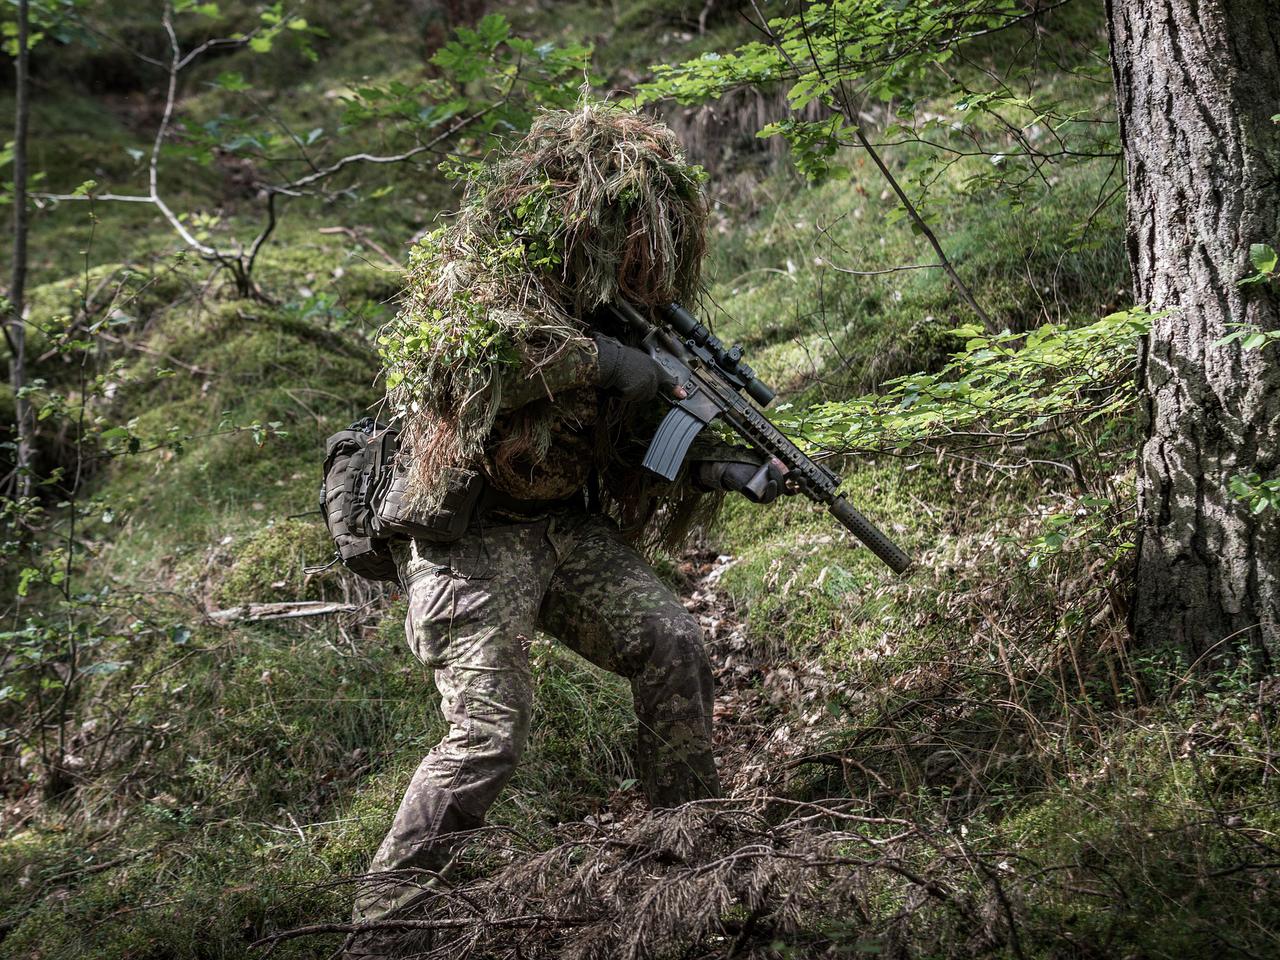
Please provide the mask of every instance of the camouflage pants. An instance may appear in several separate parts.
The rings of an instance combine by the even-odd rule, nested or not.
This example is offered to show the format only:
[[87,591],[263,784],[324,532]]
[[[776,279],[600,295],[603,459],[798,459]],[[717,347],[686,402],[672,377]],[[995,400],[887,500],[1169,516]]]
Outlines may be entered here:
[[399,547],[397,560],[410,604],[405,633],[415,656],[433,669],[449,730],[418,768],[356,899],[356,920],[379,919],[420,899],[451,859],[459,832],[475,829],[512,774],[527,739],[533,695],[528,649],[536,629],[544,630],[593,663],[630,680],[639,724],[637,760],[643,787],[652,805],[670,806],[719,792],[711,748],[712,676],[698,625],[672,592],[606,520],[581,514],[559,513],[538,521],[486,527],[451,545],[414,541]]

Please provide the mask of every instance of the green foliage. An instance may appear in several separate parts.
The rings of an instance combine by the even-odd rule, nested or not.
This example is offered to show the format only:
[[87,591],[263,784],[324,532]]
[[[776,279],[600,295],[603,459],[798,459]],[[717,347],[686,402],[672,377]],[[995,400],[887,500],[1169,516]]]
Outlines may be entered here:
[[1237,341],[1241,341],[1241,349],[1248,351],[1258,350],[1279,339],[1280,331],[1264,330],[1251,323],[1232,323],[1227,325],[1233,331],[1215,342],[1212,346],[1219,347],[1228,345]]
[[[896,121],[883,130],[882,139],[922,142],[951,158],[937,161],[944,166],[975,150],[975,140],[994,131],[1009,141],[1000,146],[977,147],[992,163],[973,172],[972,185],[1001,186],[1016,193],[1044,159],[1078,154],[1087,159],[1113,147],[1108,132],[1079,129],[1089,111],[1042,94],[1033,81],[1023,95],[1003,81],[996,89],[971,90],[949,72],[949,63],[961,48],[1018,22],[1028,14],[1014,1],[950,0],[937,3],[884,4],[876,0],[837,0],[805,6],[801,12],[767,21],[768,40],[753,40],[726,53],[708,53],[680,64],[655,66],[653,79],[638,87],[637,101],[643,103],[669,98],[681,103],[706,103],[743,87],[767,89],[785,83],[788,116],[763,125],[760,137],[782,136],[788,143],[798,170],[812,179],[847,175],[847,169],[835,161],[841,147],[854,143],[863,124],[848,92],[895,105]],[[992,131],[941,116],[920,98],[934,72],[946,74],[958,88],[955,110],[985,119]],[[1051,146],[1035,143],[1047,132],[1057,141]],[[1065,141],[1079,136],[1086,146],[1069,147]],[[1023,80],[1021,72],[1014,68],[1012,79]]]
[[1280,477],[1263,481],[1257,473],[1234,475],[1230,482],[1230,488],[1235,497],[1243,502],[1253,514],[1259,514],[1271,509],[1280,509]]
[[793,416],[789,425],[794,434],[823,449],[845,451],[861,450],[905,452],[916,446],[956,441],[977,448],[1060,429],[1067,423],[1085,425],[1122,416],[1136,399],[1132,373],[1136,360],[1136,340],[1147,332],[1153,315],[1140,310],[1117,312],[1087,326],[1071,329],[1049,323],[1028,333],[987,334],[976,324],[950,331],[967,342],[940,371],[891,379],[880,394],[822,404]]
[[[434,56],[435,75],[417,82],[366,80],[337,99],[340,113],[296,127],[264,103],[244,70],[221,70],[208,84],[220,102],[216,111],[192,109],[187,98],[176,99],[153,146],[125,148],[135,164],[124,177],[105,177],[86,191],[46,196],[54,202],[101,200],[121,194],[156,205],[186,245],[227,272],[241,296],[263,295],[252,278],[262,246],[277,234],[278,198],[330,197],[339,189],[353,199],[360,198],[351,172],[367,164],[414,172],[413,158],[451,148],[481,153],[512,131],[526,128],[537,109],[571,103],[589,67],[591,50],[582,44],[536,44],[513,34],[505,17],[492,14],[474,28],[464,28]],[[252,239],[243,239],[241,220],[203,209],[210,203],[195,200],[186,211],[165,191],[119,187],[112,181],[141,179],[153,164],[167,171],[163,179],[194,168],[214,175],[230,156],[251,172],[254,194],[266,202]],[[286,39],[309,62],[320,60],[315,44],[325,33],[278,2],[254,7],[253,26],[172,48],[168,64],[178,84],[199,67],[199,58],[212,49],[230,49],[262,59]],[[175,8],[178,16],[221,25],[224,15],[218,4],[188,1]],[[371,186],[368,195],[377,200],[395,191],[396,180]],[[388,146],[383,156],[363,148],[372,140]],[[188,178],[189,188],[199,187],[202,177]]]
[[[428,357],[445,369],[457,367],[500,368],[518,360],[512,326],[503,324],[485,305],[476,301],[470,289],[460,289],[449,299],[450,315],[439,307],[410,316],[402,316],[378,339],[388,389],[394,389]],[[441,229],[423,237],[410,254],[410,270],[433,279],[446,265]],[[512,257],[518,257],[523,248],[509,246],[492,250],[492,265],[496,268]]]
[[577,99],[579,85],[590,72],[592,48],[581,44],[540,43],[515,35],[506,17],[497,13],[485,16],[474,28],[462,27],[430,59],[441,75],[412,85],[396,80],[383,84],[361,84],[345,100],[342,120],[353,131],[381,124],[384,134],[432,136],[457,119],[466,117],[466,135],[473,153],[483,153],[495,139],[527,128],[536,109],[568,106]]
[[[90,40],[91,34],[84,29],[80,10],[85,6],[86,0],[30,0],[28,9],[29,29],[27,40],[28,51],[34,49],[47,39],[61,44]],[[0,18],[0,34],[3,38],[3,49],[8,56],[16,58],[18,54],[18,43],[17,2],[6,3]]]
[[[1239,281],[1238,285],[1243,287],[1255,284],[1263,284],[1275,282],[1280,276],[1280,256],[1273,247],[1265,243],[1255,243],[1250,245],[1249,252],[1249,259],[1253,272]],[[1237,337],[1232,336],[1219,341],[1219,344],[1230,342]]]
[[810,5],[797,15],[771,19],[767,24],[778,42],[752,41],[725,55],[709,54],[682,64],[655,68],[655,78],[640,89],[641,98],[672,97],[683,103],[704,102],[745,85],[782,81],[789,82],[788,101],[793,110],[801,111],[814,101],[828,102],[841,95],[840,84],[867,80],[870,95],[886,100],[898,95],[929,68],[952,57],[949,46],[969,34],[998,27],[1019,14],[1016,5],[1008,0],[992,3],[958,0],[926,5],[914,4],[887,5],[870,0],[838,0]]
[[1277,272],[1278,255],[1272,247],[1264,243],[1257,243],[1250,246],[1250,260],[1254,268],[1260,275],[1269,276]]

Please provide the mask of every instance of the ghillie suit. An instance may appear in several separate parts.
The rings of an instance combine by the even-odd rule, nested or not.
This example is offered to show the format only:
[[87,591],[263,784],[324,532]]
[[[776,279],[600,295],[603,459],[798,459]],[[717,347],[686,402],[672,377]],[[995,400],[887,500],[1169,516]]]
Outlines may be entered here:
[[708,518],[718,500],[683,481],[660,485],[641,475],[633,446],[644,439],[633,414],[621,400],[560,386],[578,384],[574,369],[593,358],[591,315],[599,306],[623,297],[643,307],[697,297],[708,213],[700,169],[687,164],[672,133],[659,122],[608,104],[591,104],[574,111],[549,111],[539,116],[525,138],[494,161],[463,167],[466,186],[461,211],[452,222],[428,235],[414,251],[403,307],[381,336],[390,405],[403,426],[403,442],[410,455],[410,495],[414,508],[431,513],[460,476],[478,469],[516,495],[537,498],[518,479],[550,459],[595,467],[602,509],[645,545],[679,542],[691,523]]

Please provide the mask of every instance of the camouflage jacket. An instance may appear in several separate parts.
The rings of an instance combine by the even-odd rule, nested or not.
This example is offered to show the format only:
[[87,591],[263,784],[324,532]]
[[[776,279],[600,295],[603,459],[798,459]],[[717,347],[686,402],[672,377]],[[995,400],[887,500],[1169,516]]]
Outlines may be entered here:
[[486,445],[484,471],[493,486],[503,493],[521,500],[549,500],[566,498],[582,488],[596,459],[596,426],[601,414],[602,399],[595,385],[598,378],[596,349],[591,340],[573,341],[552,361],[532,369],[523,365],[512,370],[503,380],[498,414]]
[[[590,339],[573,340],[551,361],[535,368],[517,366],[504,378],[498,414],[486,446],[484,472],[497,490],[520,500],[549,500],[567,498],[583,488],[593,468],[603,468],[605,458],[619,458],[639,471],[643,454],[667,407],[661,400],[623,405],[598,391],[597,347]],[[737,459],[744,450],[723,443],[708,429],[690,452],[689,460]]]

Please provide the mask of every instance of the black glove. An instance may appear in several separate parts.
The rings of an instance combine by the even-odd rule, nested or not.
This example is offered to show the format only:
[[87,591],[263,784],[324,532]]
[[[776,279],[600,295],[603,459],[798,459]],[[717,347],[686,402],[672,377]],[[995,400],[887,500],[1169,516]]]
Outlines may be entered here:
[[[782,495],[795,492],[787,487],[785,480],[785,472],[777,460],[771,459],[764,464],[738,461],[704,461],[697,464],[695,470],[695,480],[698,485],[710,490],[739,491],[752,502],[768,504]],[[763,468],[765,472],[760,481],[752,486],[751,482]]]
[[600,388],[631,402],[649,400],[655,397],[663,385],[672,385],[673,381],[669,374],[646,352],[623,344],[612,338],[597,334],[593,337],[598,353],[598,384]]

